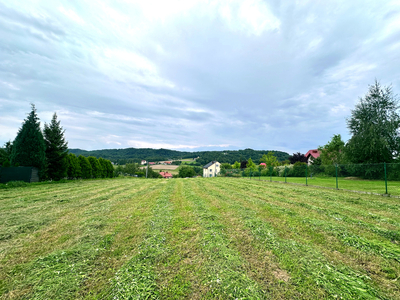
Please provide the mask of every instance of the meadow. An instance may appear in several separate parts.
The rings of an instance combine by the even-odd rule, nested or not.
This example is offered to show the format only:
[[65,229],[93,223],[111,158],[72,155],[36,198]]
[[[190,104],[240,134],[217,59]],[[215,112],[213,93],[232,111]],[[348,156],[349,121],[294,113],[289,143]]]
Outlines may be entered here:
[[[339,189],[354,191],[365,192],[370,193],[381,194],[381,195],[386,193],[385,180],[366,180],[358,178],[352,177],[338,177],[337,185]],[[307,181],[305,177],[287,177],[286,180],[287,183],[291,183],[311,186],[318,187],[324,187],[336,189],[336,177],[307,177]],[[400,181],[387,181],[387,188],[388,194],[395,196],[400,196]],[[262,176],[258,177],[251,177],[251,180],[258,180],[278,182],[285,182],[285,177],[270,176]],[[244,178],[250,179],[250,177],[246,177]]]
[[400,200],[395,198],[263,181],[232,178],[156,179],[118,178],[114,179],[75,181],[52,184],[40,184],[0,190],[0,299],[279,299],[400,299]]

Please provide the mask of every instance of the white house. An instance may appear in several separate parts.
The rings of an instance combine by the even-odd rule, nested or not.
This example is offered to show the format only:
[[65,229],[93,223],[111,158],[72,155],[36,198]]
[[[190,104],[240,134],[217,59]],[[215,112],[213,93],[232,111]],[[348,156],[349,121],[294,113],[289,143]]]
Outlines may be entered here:
[[142,160],[141,163],[141,165],[144,165],[148,162],[146,160]]
[[305,155],[305,156],[307,159],[307,164],[310,165],[312,164],[313,160],[319,157],[321,153],[318,149],[311,149],[313,150],[309,150]]
[[203,177],[216,177],[220,172],[220,163],[216,161],[213,161],[207,164],[203,167]]

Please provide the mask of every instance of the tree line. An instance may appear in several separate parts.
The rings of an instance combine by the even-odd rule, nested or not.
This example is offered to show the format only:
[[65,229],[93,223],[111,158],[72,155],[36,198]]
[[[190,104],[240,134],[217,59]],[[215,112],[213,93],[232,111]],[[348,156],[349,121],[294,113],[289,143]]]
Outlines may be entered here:
[[[69,152],[77,155],[101,157],[108,159],[118,165],[124,165],[128,163],[139,163],[143,160],[156,162],[157,161],[173,160],[177,161],[188,158],[197,158],[196,161],[199,167],[215,160],[224,163],[228,163],[232,164],[236,161],[243,161],[250,157],[257,163],[259,162],[261,158],[268,150],[255,150],[251,149],[237,150],[211,151],[206,151],[188,152],[164,149],[156,149],[142,148],[138,149],[134,148],[127,148],[125,149],[110,149],[87,151],[79,149],[69,149]],[[280,151],[272,151],[279,161],[284,161],[288,159],[289,155],[288,153]]]
[[7,142],[4,149],[0,149],[0,165],[3,167],[13,167],[24,166],[35,167],[39,169],[39,176],[41,180],[59,180],[65,178],[108,178],[114,176],[114,168],[110,160],[102,158],[97,158],[93,156],[87,157],[81,155],[77,156],[68,152],[68,144],[64,136],[65,132],[57,119],[57,115],[55,112],[49,125],[45,122],[43,132],[40,127],[40,123],[35,106],[32,103],[32,109],[18,131],[16,138],[12,141]]

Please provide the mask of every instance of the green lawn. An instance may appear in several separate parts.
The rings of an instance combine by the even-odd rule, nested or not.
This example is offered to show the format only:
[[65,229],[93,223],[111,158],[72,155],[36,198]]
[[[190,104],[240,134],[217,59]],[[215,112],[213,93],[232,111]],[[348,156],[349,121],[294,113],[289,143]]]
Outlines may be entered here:
[[395,198],[263,181],[231,178],[157,179],[117,178],[119,179],[75,181],[65,183],[32,185],[25,187],[0,190],[0,299],[400,299],[400,201]]
[[[381,180],[366,180],[350,178],[350,179],[338,177],[338,188],[342,189],[358,191],[376,193],[381,194],[385,194],[386,191],[385,186],[385,181]],[[310,186],[316,186],[323,187],[336,188],[336,177],[316,177],[310,178],[310,176],[307,180],[307,184]],[[400,181],[388,181],[387,183],[388,193],[396,196],[400,196]],[[304,177],[287,177],[286,180],[289,183],[306,184],[306,178]],[[263,180],[270,181],[270,177],[264,176],[259,177],[252,177],[251,180]],[[272,181],[285,182],[285,177],[272,177]],[[245,177],[248,179],[250,177]]]

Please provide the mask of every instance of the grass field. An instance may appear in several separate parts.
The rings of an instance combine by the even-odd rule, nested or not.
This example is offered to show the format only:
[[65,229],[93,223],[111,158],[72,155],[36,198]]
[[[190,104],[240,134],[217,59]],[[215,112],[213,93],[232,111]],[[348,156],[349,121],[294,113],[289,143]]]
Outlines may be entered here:
[[400,199],[301,186],[231,178],[157,179],[118,178],[120,179],[78,181],[56,184],[43,184],[20,188],[0,190],[0,299],[274,299],[400,299]]
[[[179,166],[177,165],[151,165],[150,167],[155,171],[161,171],[168,172],[172,174],[178,174],[179,170]],[[147,168],[145,167],[140,167],[144,170]]]
[[[352,178],[348,178],[338,177],[338,188],[341,189],[366,192],[381,194],[385,194],[386,190],[385,185],[385,181],[381,180],[365,180]],[[307,179],[307,184],[311,186],[327,187],[332,188],[336,188],[336,177],[314,177]],[[396,181],[388,181],[387,183],[388,193],[396,196],[400,196],[400,182]],[[287,177],[286,180],[289,183],[306,184],[306,177]],[[261,180],[270,181],[270,177],[264,176],[259,177],[252,177],[251,180]],[[285,182],[285,177],[271,177],[272,181],[279,182]],[[248,177],[245,178],[249,179]]]

